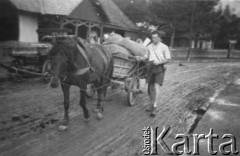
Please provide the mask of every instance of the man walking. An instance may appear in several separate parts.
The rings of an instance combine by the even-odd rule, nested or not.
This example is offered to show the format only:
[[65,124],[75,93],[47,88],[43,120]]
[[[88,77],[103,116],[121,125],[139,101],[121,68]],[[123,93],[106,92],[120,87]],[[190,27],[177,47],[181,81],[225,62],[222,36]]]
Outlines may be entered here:
[[158,104],[160,93],[160,86],[162,86],[164,78],[166,68],[163,66],[171,60],[171,57],[168,46],[164,44],[160,41],[162,41],[160,34],[157,32],[153,32],[151,36],[152,38],[152,43],[149,45],[148,46],[149,52],[148,56],[142,57],[140,57],[136,58],[140,61],[146,60],[148,58],[149,61],[152,61],[153,64],[150,67],[150,71],[148,77],[148,93],[150,97],[151,106],[149,111],[152,113],[149,115],[154,117],[156,114],[156,109]]
[[160,87],[161,85],[162,87],[165,74],[165,72],[166,68],[163,66],[171,60],[171,57],[170,52],[168,46],[164,44],[160,41],[162,41],[160,34],[157,32],[153,32],[151,38],[152,36],[152,43],[148,46],[149,50],[149,61],[153,61],[153,66],[152,73],[150,73],[148,81],[148,91],[151,101],[151,116],[155,116],[156,114],[156,110],[159,99],[160,93]]

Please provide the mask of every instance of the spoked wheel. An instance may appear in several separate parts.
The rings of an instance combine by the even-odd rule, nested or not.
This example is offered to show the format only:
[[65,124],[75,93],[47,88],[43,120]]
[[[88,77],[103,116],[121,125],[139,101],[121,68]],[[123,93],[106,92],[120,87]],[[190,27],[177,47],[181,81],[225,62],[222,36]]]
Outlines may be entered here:
[[21,68],[22,66],[21,62],[17,60],[15,60],[11,62],[11,66],[13,66],[17,68]]
[[50,74],[47,74],[50,70],[51,68],[50,60],[46,60],[43,65],[42,69],[42,73],[47,75],[44,76],[43,80],[45,83],[49,83],[51,79],[51,78]]
[[[12,72],[15,74],[11,74],[14,76],[10,78],[13,78],[13,81],[21,82],[23,79],[23,75],[18,73],[18,71],[17,70]],[[22,63],[19,61],[17,60],[15,60],[11,62],[11,66],[15,67],[17,69],[22,69]]]
[[140,81],[138,77],[134,76],[133,77],[130,83],[128,90],[128,95],[127,99],[128,97],[128,102],[129,106],[131,106],[135,105],[139,92],[138,92],[140,89]]

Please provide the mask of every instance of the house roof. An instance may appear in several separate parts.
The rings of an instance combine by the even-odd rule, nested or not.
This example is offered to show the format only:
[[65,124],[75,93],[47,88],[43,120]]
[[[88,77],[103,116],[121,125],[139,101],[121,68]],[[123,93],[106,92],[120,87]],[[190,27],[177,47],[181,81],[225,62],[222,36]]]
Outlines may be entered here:
[[97,1],[93,0],[84,0],[81,4],[76,7],[68,16],[68,17],[78,19],[89,21],[98,22],[96,23],[108,22],[108,20],[99,3],[94,3]]
[[119,27],[123,29],[130,30],[138,30],[137,26],[124,14],[112,0],[84,0],[81,4],[77,6],[69,16],[69,17],[79,19],[91,21],[101,23],[108,24],[109,27],[115,27],[115,28]]
[[17,9],[29,12],[44,14],[57,15],[63,15],[72,18],[106,24],[111,27],[120,28],[126,30],[131,30],[135,31],[138,30],[137,26],[122,12],[112,0],[9,0]]
[[103,10],[111,24],[125,28],[129,28],[137,30],[138,29],[136,25],[124,14],[112,0],[99,0],[100,3]]
[[69,15],[83,0],[9,0],[17,9],[29,12],[39,13],[44,14],[65,15]]

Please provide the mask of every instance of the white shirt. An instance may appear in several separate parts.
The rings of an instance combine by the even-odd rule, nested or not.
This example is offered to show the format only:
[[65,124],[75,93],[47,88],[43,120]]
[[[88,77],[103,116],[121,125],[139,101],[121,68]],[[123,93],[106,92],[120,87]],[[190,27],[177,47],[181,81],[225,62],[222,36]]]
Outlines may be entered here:
[[160,42],[159,43],[155,45],[156,44],[151,43],[153,44],[148,45],[149,53],[149,61],[154,61],[152,62],[156,65],[160,64],[164,61],[168,59],[172,59],[171,58],[170,52],[168,46]]

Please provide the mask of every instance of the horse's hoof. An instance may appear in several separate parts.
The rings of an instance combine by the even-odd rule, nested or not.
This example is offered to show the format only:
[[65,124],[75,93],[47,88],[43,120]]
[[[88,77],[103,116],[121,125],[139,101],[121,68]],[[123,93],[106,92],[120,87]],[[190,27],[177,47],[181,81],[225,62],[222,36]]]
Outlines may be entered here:
[[67,130],[68,127],[65,125],[60,125],[58,128],[59,131],[63,131]]
[[67,126],[69,122],[69,120],[67,119],[65,119],[59,123],[61,124],[59,125],[63,126]]
[[84,118],[85,123],[89,123],[91,119],[90,117],[88,118]]
[[99,112],[97,114],[97,119],[100,120],[103,118],[103,114]]
[[101,111],[97,108],[95,108],[94,111],[95,113],[99,113]]

